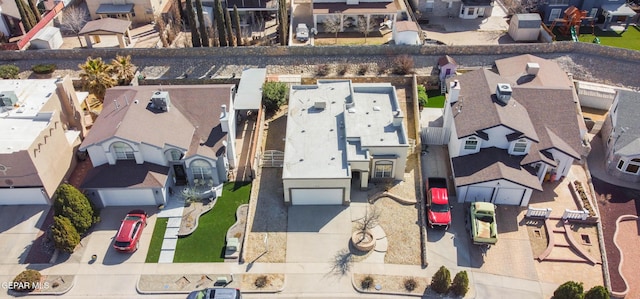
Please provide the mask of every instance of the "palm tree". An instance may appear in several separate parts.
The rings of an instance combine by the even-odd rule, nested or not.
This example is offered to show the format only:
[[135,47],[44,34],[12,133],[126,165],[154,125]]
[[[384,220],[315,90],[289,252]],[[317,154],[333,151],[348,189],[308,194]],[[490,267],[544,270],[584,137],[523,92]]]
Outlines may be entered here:
[[88,57],[85,63],[78,65],[82,72],[81,71],[80,77],[83,83],[83,88],[94,94],[102,103],[103,103],[106,90],[116,85],[117,81],[111,76],[111,70],[112,66],[103,62],[101,58],[92,59],[92,57]]
[[115,59],[112,60],[111,65],[111,74],[114,75],[117,81],[118,85],[129,85],[134,77],[135,71],[136,66],[131,63],[131,55],[123,56],[117,55]]

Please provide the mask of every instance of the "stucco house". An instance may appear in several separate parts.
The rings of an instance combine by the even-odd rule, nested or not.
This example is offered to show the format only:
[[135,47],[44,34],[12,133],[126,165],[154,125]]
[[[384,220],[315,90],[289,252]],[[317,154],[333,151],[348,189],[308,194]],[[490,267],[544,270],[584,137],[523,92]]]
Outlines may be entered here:
[[605,168],[609,174],[624,180],[635,182],[640,182],[640,122],[638,122],[637,114],[640,109],[640,93],[631,91],[622,90],[618,90],[614,99],[612,106],[600,132],[603,140],[605,151]]
[[312,26],[318,32],[331,32],[326,30],[324,25],[325,21],[333,19],[338,20],[342,32],[348,30],[357,31],[359,21],[360,17],[364,17],[365,22],[369,23],[373,22],[382,26],[383,23],[390,28],[395,27],[396,21],[409,20],[407,9],[404,1],[392,0],[312,0],[313,23]]
[[489,17],[492,13],[494,2],[493,0],[450,0],[452,1],[444,0],[411,0],[413,6],[424,16],[428,18],[429,16],[457,18],[464,19],[473,19]]
[[106,94],[103,109],[90,132],[80,146],[80,150],[88,153],[93,166],[81,186],[97,206],[161,205],[165,203],[168,194],[174,185],[185,185],[211,187],[219,196],[222,191],[222,183],[227,181],[229,170],[235,166],[235,112],[233,104],[234,85],[219,85],[129,86],[110,88]]
[[0,1],[0,33],[8,38],[10,37],[22,35],[26,33],[22,24],[22,19],[15,1]]
[[418,27],[416,23],[412,21],[398,21],[392,29],[392,37],[396,45],[420,45],[422,42],[420,36],[421,31]]
[[85,124],[80,103],[87,94],[76,94],[71,79],[66,77],[58,79],[0,80],[0,205],[24,205],[51,204],[51,198],[60,184],[68,178],[76,163],[75,152],[85,131]]
[[496,61],[497,73],[487,69],[476,70],[455,77],[455,81],[450,80],[450,87],[445,104],[444,127],[451,132],[448,146],[459,203],[482,201],[498,204],[527,206],[532,193],[543,190],[545,181],[557,181],[567,175],[573,162],[587,155],[583,144],[577,98],[571,82],[564,71],[554,62],[530,55],[522,55]]
[[589,0],[585,1],[579,0],[551,0],[549,1],[533,1],[536,3],[543,20],[547,24],[551,24],[555,19],[563,17],[565,10],[571,6],[575,6],[580,10],[587,10],[587,16],[595,19],[596,23],[604,23],[604,28],[609,28],[610,24],[623,23],[626,31],[631,18],[637,14],[626,4],[627,0]]
[[394,180],[403,180],[409,144],[401,110],[396,95],[395,87],[388,83],[362,84],[353,83],[349,80],[319,80],[316,85],[302,85],[292,86],[290,93],[283,170],[284,200],[286,204],[299,205],[348,205],[350,201],[350,192],[352,184],[366,190],[369,181]]
[[156,16],[167,13],[172,10],[172,6],[177,5],[181,2],[178,1],[168,0],[87,0],[86,2],[89,13],[92,20],[108,17],[109,18],[115,18],[130,21],[135,24],[147,24],[153,22]]

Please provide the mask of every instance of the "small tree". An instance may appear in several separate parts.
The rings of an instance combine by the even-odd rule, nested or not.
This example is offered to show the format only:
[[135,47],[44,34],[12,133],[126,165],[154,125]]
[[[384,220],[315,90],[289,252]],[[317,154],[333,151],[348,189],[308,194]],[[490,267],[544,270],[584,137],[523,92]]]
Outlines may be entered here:
[[418,99],[420,108],[421,107],[425,107],[428,103],[428,96],[426,90],[426,88],[422,85],[418,85],[417,87]]
[[69,6],[63,9],[61,25],[64,30],[72,33],[76,35],[82,48],[82,40],[80,37],[79,33],[86,24],[90,18],[87,10],[80,6]]
[[360,219],[357,223],[358,230],[365,232],[373,228],[378,225],[381,214],[381,212],[376,205],[371,205],[365,212],[365,213],[364,217]]
[[342,30],[342,23],[341,21],[342,17],[340,14],[336,15],[335,14],[326,18],[323,23],[324,27],[327,32],[334,33],[335,35],[335,43],[337,44],[338,33]]
[[111,76],[112,65],[104,63],[100,57],[95,59],[88,57],[85,63],[78,65],[82,72],[81,71],[80,77],[82,81],[84,89],[92,93],[102,102],[104,101],[104,97],[107,89],[117,85],[117,81]]
[[129,85],[133,79],[135,74],[135,70],[136,66],[132,64],[130,55],[125,56],[117,55],[115,59],[113,59],[111,63],[111,67],[110,71],[117,81],[119,85]]
[[413,59],[410,56],[406,55],[400,55],[394,59],[393,66],[394,64],[393,73],[399,75],[404,75],[413,73],[414,63]]
[[451,288],[452,293],[456,295],[457,296],[464,296],[468,292],[469,284],[469,279],[466,271],[459,271],[455,276],[452,283]]
[[186,0],[186,12],[190,30],[191,34],[191,38],[192,46],[195,47],[201,47],[201,39],[197,26],[197,21],[194,9],[192,0]]
[[361,288],[367,290],[365,289],[369,289],[374,283],[374,281],[373,277],[369,276],[367,276],[363,278],[361,282]]
[[555,290],[553,295],[553,299],[583,299],[583,285],[584,284],[572,281],[567,281],[561,285]]
[[359,16],[358,18],[357,27],[358,31],[364,34],[365,38],[365,45],[367,41],[368,34],[374,30],[375,26],[375,22],[372,18],[368,18],[364,16]]
[[216,26],[218,31],[218,37],[220,46],[224,46],[225,47],[229,45],[227,42],[227,35],[225,29],[225,25],[223,8],[221,2],[223,1],[219,0],[214,0],[214,18],[216,22]]
[[228,40],[228,45],[231,46],[237,46],[237,44],[234,40],[232,25],[232,23],[229,11],[225,1],[224,13],[225,17],[225,23]]
[[274,112],[278,110],[281,106],[287,102],[287,92],[288,88],[286,84],[282,82],[266,82],[263,86],[263,97],[262,102],[268,112]]
[[55,248],[56,248],[65,252],[72,253],[80,242],[80,236],[79,234],[68,218],[61,216],[54,216],[54,222],[51,230]]
[[447,293],[451,284],[450,272],[445,266],[441,266],[437,272],[433,276],[431,282],[431,286],[434,291],[441,294]]
[[13,290],[20,292],[28,292],[34,290],[36,285],[40,282],[42,276],[40,272],[32,269],[28,269],[23,271],[14,278],[13,280],[14,284],[15,282]]
[[0,78],[5,79],[17,79],[20,71],[19,67],[15,65],[0,65]]
[[31,69],[34,73],[39,74],[50,74],[54,72],[56,68],[56,65],[54,64],[35,64]]
[[243,46],[244,44],[242,38],[240,22],[240,18],[238,10],[236,5],[233,6],[234,14],[234,21],[235,29],[236,41],[238,46]]
[[279,39],[281,46],[286,46],[288,42],[288,17],[287,0],[278,0],[278,11],[279,25],[278,23]]
[[602,286],[595,286],[585,293],[584,299],[609,299],[610,295],[606,288]]
[[204,18],[202,1],[200,0],[195,0],[197,16],[199,25],[199,32],[201,41],[201,45],[204,47],[209,47],[209,38],[207,32],[207,28],[206,30],[207,25]]
[[66,217],[71,222],[78,233],[85,233],[92,225],[98,221],[97,213],[92,206],[88,198],[77,189],[69,184],[62,184],[56,191],[56,198],[54,204],[54,210],[56,215]]

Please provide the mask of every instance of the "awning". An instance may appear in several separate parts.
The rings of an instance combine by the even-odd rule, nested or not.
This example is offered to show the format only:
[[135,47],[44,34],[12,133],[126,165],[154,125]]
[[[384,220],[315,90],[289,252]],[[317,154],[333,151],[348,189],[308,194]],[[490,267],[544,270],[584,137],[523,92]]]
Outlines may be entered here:
[[631,17],[636,15],[636,12],[634,11],[629,7],[625,4],[605,4],[607,5],[602,5],[602,9],[606,12],[606,14],[613,16],[624,16]]
[[262,87],[265,81],[266,73],[266,68],[255,68],[251,69],[243,70],[234,103],[234,108],[237,110],[257,110],[260,108],[262,99]]
[[124,4],[120,5],[112,4],[101,4],[97,10],[96,9],[96,14],[126,14],[133,13],[133,8],[134,4]]

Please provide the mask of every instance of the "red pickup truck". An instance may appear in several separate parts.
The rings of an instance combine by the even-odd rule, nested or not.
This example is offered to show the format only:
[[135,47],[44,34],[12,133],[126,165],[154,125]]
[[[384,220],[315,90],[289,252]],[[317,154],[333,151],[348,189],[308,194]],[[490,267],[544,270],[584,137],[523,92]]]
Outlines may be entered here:
[[429,178],[425,183],[426,197],[427,217],[428,223],[430,227],[440,226],[448,229],[451,223],[451,213],[448,198],[446,179],[442,178]]

